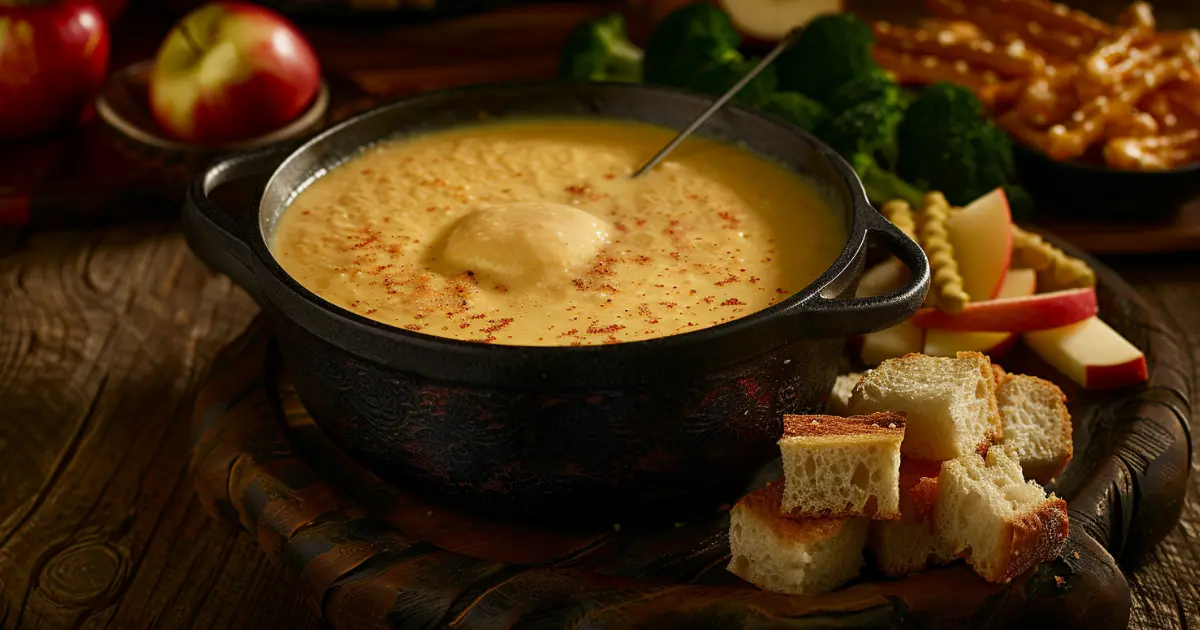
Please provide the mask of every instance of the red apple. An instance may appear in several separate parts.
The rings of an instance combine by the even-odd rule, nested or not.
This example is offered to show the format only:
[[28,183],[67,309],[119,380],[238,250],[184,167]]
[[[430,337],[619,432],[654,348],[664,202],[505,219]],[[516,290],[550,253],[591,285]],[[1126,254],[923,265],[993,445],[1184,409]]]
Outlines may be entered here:
[[298,117],[309,105],[319,89],[320,75],[318,60],[310,45],[291,23],[276,13],[258,6],[236,2],[217,2],[202,6],[183,18],[169,34],[159,49],[150,85],[151,108],[158,123],[173,136],[184,140],[208,143],[225,142],[254,137],[281,127]]
[[928,308],[918,311],[910,321],[922,327],[967,331],[1025,332],[1059,327],[1074,323],[1095,315],[1097,311],[1095,288],[1082,288],[1039,294],[1023,298],[1003,299],[969,303],[960,315],[950,315],[936,309]]
[[82,113],[90,112],[90,104],[103,83],[108,66],[110,41],[107,26],[99,11],[89,3],[80,1],[51,1],[13,5],[0,0],[0,138],[23,138],[47,132],[69,122],[79,120]]
[[843,0],[718,0],[717,4],[728,13],[732,21],[739,31],[753,39],[768,42],[778,41],[794,27],[804,25],[818,15],[842,11]]
[[857,287],[856,296],[860,298],[877,296],[885,294],[903,287],[910,277],[910,273],[907,268],[899,259],[891,258],[866,270]]
[[[923,353],[931,356],[954,357],[960,351],[978,351],[994,359],[1001,357],[1012,348],[1017,340],[1017,334],[1009,332],[943,330],[933,328],[926,330]],[[1031,269],[1011,269],[1005,278],[997,299],[1012,299],[1034,295],[1036,291],[1036,272]]]
[[950,215],[945,225],[963,283],[963,288],[973,301],[989,300],[997,296],[1011,262],[1012,244],[1011,215],[1007,199],[1002,189],[998,188]]
[[1097,317],[1092,317],[1064,327],[1027,333],[1023,337],[1025,344],[1043,359],[1072,380],[1087,389],[1117,389],[1146,381],[1148,377],[1146,360],[1143,353]]

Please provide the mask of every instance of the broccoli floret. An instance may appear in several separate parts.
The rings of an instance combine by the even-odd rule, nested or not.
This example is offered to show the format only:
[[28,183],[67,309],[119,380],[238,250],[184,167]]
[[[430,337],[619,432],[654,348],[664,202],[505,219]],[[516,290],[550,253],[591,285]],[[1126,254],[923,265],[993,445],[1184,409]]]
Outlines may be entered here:
[[838,111],[816,129],[816,135],[847,159],[855,169],[863,183],[869,198],[877,203],[899,198],[915,204],[920,203],[922,192],[888,170],[888,166],[894,163],[897,151],[896,131],[904,117],[905,102],[894,87],[879,91],[876,98],[860,102],[844,110]]
[[882,204],[892,200],[900,199],[917,208],[921,205],[924,192],[910,184],[894,173],[883,169],[872,156],[865,154],[857,154],[849,161],[858,176],[870,201],[875,204]]
[[777,92],[761,107],[767,111],[781,117],[790,122],[810,131],[817,129],[829,116],[828,110],[818,102],[798,92]]
[[904,118],[904,104],[896,89],[884,93],[878,98],[860,102],[846,109],[834,110],[835,114],[817,129],[816,135],[849,160],[860,154],[869,155],[887,165],[895,163],[897,151],[896,131]]
[[808,23],[792,47],[776,60],[781,88],[801,92],[827,105],[842,86],[855,79],[866,77],[881,71],[871,54],[875,38],[871,27],[851,14],[840,13],[820,16]]
[[906,108],[910,101],[904,99],[900,87],[889,75],[882,71],[871,73],[865,76],[855,78],[839,87],[828,100],[826,104],[833,111],[845,110],[866,101],[879,100],[898,103],[901,108]]
[[965,88],[947,83],[938,83],[923,90],[911,104],[897,132],[899,155],[897,173],[920,187],[941,191],[952,204],[964,205],[1012,179],[1014,168],[1011,141],[1008,136],[985,117],[983,106],[975,95]]
[[698,69],[715,64],[742,61],[742,56],[737,49],[742,39],[726,13],[709,4],[692,4],[670,13],[653,31],[646,45],[644,68],[644,79],[649,83],[685,87],[693,73]]
[[[757,59],[743,59],[710,63],[695,69],[680,87],[714,95],[723,94],[752,69],[760,61]],[[777,91],[778,82],[774,67],[767,66],[734,96],[733,101],[740,104],[753,107],[763,107]]]
[[641,82],[643,51],[628,40],[624,18],[620,13],[614,13],[600,19],[583,23],[572,31],[564,47],[558,74],[560,78],[578,81],[606,81]]

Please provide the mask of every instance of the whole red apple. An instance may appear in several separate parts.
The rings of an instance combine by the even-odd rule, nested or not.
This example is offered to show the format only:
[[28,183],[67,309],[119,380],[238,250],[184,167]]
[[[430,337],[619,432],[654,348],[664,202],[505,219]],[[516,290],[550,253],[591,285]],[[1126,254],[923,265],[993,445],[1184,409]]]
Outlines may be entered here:
[[155,118],[164,129],[179,139],[206,143],[225,142],[254,137],[283,126],[300,115],[310,103],[319,89],[320,73],[318,60],[310,45],[289,21],[272,11],[255,5],[235,2],[217,2],[202,6],[186,16],[173,28],[159,49],[150,85],[150,105]]
[[20,138],[44,133],[68,122],[78,120],[82,112],[89,111],[92,100],[104,81],[109,59],[109,31],[100,13],[91,3],[70,0],[15,3],[11,0],[0,0],[0,138]]

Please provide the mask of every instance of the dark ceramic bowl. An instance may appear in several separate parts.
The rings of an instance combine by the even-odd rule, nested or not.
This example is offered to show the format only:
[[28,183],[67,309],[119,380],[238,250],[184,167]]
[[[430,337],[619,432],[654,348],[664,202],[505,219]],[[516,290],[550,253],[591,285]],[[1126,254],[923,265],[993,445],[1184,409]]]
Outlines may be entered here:
[[1054,160],[1037,150],[1014,143],[1014,154],[1018,178],[1040,204],[1059,214],[1093,218],[1136,221],[1171,214],[1200,193],[1200,164],[1168,171],[1130,171],[1107,168],[1103,165],[1072,161],[1062,162]]
[[[632,119],[681,129],[711,102],[709,98],[663,88],[623,84],[573,85],[544,83],[463,88],[427,94],[378,108],[336,126],[304,144],[235,157],[215,163],[191,184],[183,218],[192,250],[247,289],[274,322],[284,360],[307,409],[334,441],[377,474],[463,505],[507,516],[597,519],[683,518],[687,513],[732,501],[776,450],[784,414],[810,412],[823,407],[846,337],[887,327],[909,317],[921,304],[929,282],[928,264],[919,247],[871,208],[852,169],[830,149],[796,126],[733,106],[720,112],[703,129],[705,135],[743,145],[811,178],[843,220],[849,237],[839,258],[810,286],[773,307],[718,326],[669,337],[605,346],[565,347],[502,346],[446,339],[387,326],[326,302],[286,275],[266,246],[292,195],[315,177],[379,140],[503,117],[569,116]],[[873,236],[910,267],[913,281],[894,293],[864,300],[852,297]],[[220,207],[209,198],[214,189],[236,180],[269,178],[256,207]]]

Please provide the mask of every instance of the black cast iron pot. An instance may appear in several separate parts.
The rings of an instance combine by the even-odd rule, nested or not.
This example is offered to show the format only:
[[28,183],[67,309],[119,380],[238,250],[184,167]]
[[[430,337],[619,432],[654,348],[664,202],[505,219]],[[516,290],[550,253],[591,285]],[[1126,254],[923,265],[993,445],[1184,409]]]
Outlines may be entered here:
[[[190,245],[198,255],[248,290],[274,322],[283,358],[304,403],[324,431],[354,457],[381,476],[459,504],[507,516],[600,519],[676,518],[734,500],[761,466],[776,454],[784,414],[820,410],[829,390],[847,336],[885,328],[911,315],[921,305],[930,279],[927,262],[919,247],[884,219],[868,203],[853,170],[830,149],[805,132],[778,119],[730,106],[703,128],[704,135],[742,144],[814,180],[829,204],[843,216],[849,237],[839,258],[810,286],[771,308],[722,325],[670,337],[614,345],[581,347],[519,347],[450,340],[384,325],[324,301],[287,276],[266,246],[291,197],[313,178],[379,140],[502,117],[579,116],[633,119],[681,129],[711,102],[708,98],[669,89],[627,84],[572,85],[547,83],[472,87],[432,93],[380,107],[334,127],[303,145],[234,157],[214,164],[192,182],[183,220]],[[872,236],[913,270],[911,283],[894,293],[870,299],[852,298]],[[269,176],[257,207],[218,207],[209,194],[226,183]]]

